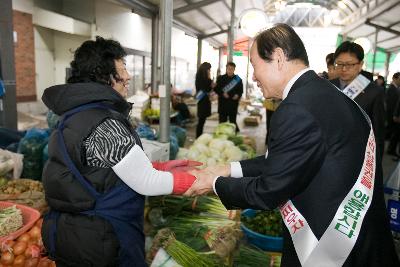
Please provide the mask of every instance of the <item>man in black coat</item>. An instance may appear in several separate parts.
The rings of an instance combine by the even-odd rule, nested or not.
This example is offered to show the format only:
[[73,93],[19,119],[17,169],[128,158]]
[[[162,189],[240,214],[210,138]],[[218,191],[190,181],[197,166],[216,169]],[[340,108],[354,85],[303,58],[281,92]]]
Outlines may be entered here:
[[[354,100],[367,114],[371,120],[378,148],[378,156],[382,158],[384,149],[385,127],[384,91],[383,89],[371,81],[363,91],[354,98]],[[363,48],[359,45],[353,42],[345,41],[335,50],[335,67],[339,78],[330,81],[335,85],[335,86],[342,90],[357,78],[360,73],[363,75],[362,69],[364,54]]]
[[397,146],[400,138],[399,125],[393,121],[394,112],[397,104],[400,98],[400,72],[398,72],[393,75],[391,84],[390,84],[386,93],[386,103],[387,125],[387,130],[389,135],[390,141],[387,153],[392,155],[399,156],[397,149]]
[[291,27],[285,24],[278,24],[273,27],[260,33],[255,39],[250,52],[251,62],[254,68],[253,79],[261,89],[265,98],[280,98],[282,102],[272,117],[268,151],[265,156],[192,172],[198,179],[184,195],[198,195],[205,194],[213,190],[219,197],[227,209],[250,208],[261,210],[269,210],[279,207],[285,224],[282,266],[400,266],[394,247],[384,203],[382,183],[382,172],[376,152],[376,145],[370,121],[363,111],[348,97],[327,81],[308,68],[308,57],[302,41]]
[[237,75],[234,74],[236,66],[234,62],[228,62],[226,66],[226,74],[218,77],[217,80],[216,86],[214,90],[218,95],[218,103],[219,123],[227,122],[228,118],[230,122],[236,124],[236,131],[239,131],[239,128],[236,122],[236,120],[238,109],[239,101],[243,93],[243,84],[241,78]]

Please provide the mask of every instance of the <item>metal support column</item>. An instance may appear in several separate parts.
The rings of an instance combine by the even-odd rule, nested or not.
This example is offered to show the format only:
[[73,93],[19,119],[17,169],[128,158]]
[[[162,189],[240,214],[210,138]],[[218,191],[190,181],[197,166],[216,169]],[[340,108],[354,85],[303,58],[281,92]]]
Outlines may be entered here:
[[0,78],[3,80],[5,89],[5,95],[0,98],[0,126],[16,130],[17,128],[17,119],[16,96],[16,85],[14,53],[13,34],[13,19],[12,0],[2,0],[0,3]]
[[197,69],[199,68],[202,62],[201,63],[202,53],[202,43],[203,39],[199,37],[198,40],[197,61]]
[[223,47],[220,47],[219,50],[219,57],[217,71],[220,70],[220,74],[219,72],[220,75],[222,71],[222,65],[221,67],[222,62],[223,52]]
[[155,93],[157,90],[157,83],[158,77],[157,73],[158,67],[158,43],[159,23],[159,19],[158,15],[152,17],[152,40],[151,61],[151,93]]
[[377,28],[375,33],[374,48],[373,60],[372,65],[372,73],[374,76],[375,65],[377,50],[377,46],[378,34],[379,30]]
[[[248,51],[247,49],[248,53],[247,58],[246,75],[246,83],[245,98],[248,99],[249,97],[249,75],[250,59],[250,43],[251,41],[250,36],[247,41],[248,43]],[[250,79],[251,81],[251,76]]]
[[391,55],[391,52],[386,52],[385,67],[385,80],[386,82],[389,74],[389,67]]
[[170,107],[171,87],[170,76],[171,54],[171,35],[173,12],[173,0],[164,0],[160,1],[161,21],[161,62],[160,85],[159,89],[160,105],[160,141],[164,143],[169,142],[170,128]]
[[228,62],[233,60],[234,47],[233,46],[235,38],[235,2],[237,1],[233,0],[231,2],[231,18],[229,30],[228,41]]

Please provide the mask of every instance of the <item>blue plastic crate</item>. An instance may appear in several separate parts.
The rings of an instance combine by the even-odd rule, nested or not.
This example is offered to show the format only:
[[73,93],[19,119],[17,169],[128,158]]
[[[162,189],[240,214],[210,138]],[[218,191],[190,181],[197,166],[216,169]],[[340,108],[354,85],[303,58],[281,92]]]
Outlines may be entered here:
[[[258,233],[251,230],[242,224],[240,226],[245,235],[246,235],[248,242],[266,251],[271,251],[280,252],[282,251],[283,243],[283,238],[281,237],[275,237]],[[242,216],[249,217],[253,217],[256,215],[256,211],[251,209],[247,209],[242,212]]]

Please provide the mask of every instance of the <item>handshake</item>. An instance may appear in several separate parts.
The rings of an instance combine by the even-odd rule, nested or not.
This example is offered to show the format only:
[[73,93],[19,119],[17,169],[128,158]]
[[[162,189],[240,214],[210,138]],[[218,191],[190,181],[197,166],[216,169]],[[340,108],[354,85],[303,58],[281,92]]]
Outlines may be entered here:
[[194,196],[207,194],[213,190],[214,179],[220,176],[230,176],[230,164],[211,166],[201,169],[197,168],[203,164],[200,162],[188,160],[172,160],[165,162],[153,162],[153,167],[158,170],[163,171],[171,172],[174,176],[174,183],[179,180],[176,176],[185,176],[186,180],[189,179],[190,181],[189,183],[185,183],[186,186],[180,192],[185,196]]

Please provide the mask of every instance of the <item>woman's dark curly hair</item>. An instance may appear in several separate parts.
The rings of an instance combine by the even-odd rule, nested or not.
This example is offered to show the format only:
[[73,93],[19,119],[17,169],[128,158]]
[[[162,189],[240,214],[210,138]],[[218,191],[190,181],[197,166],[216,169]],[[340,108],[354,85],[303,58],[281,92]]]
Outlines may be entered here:
[[86,41],[75,51],[73,60],[70,64],[72,69],[71,72],[71,76],[68,80],[68,83],[89,82],[96,82],[104,84],[111,84],[111,77],[118,81],[119,79],[115,66],[114,60],[118,60],[122,59],[127,55],[120,43],[114,40],[109,39],[105,39],[97,35],[95,41],[91,40]]

